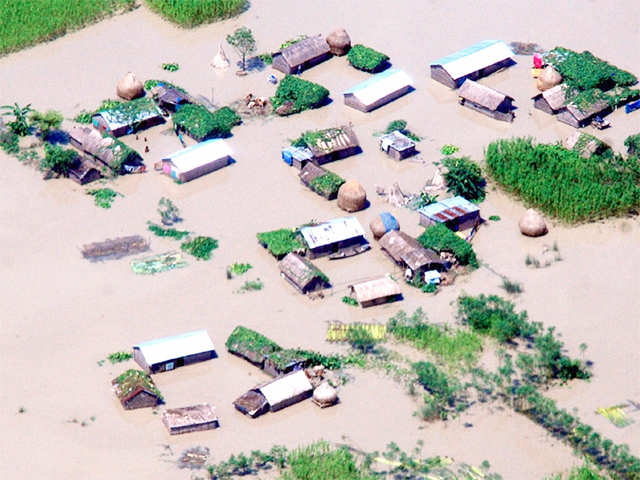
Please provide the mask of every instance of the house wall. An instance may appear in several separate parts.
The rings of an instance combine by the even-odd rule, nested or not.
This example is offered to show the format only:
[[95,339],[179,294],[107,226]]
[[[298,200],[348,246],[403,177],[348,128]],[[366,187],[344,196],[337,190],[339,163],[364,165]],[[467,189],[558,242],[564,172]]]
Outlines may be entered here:
[[356,245],[363,244],[364,240],[362,236],[339,242],[335,242],[331,244],[321,247],[314,249],[308,249],[308,254],[311,259],[317,258],[336,253],[343,249]]
[[579,121],[566,109],[562,109],[556,116],[557,120],[563,123],[573,126],[575,128],[580,128],[585,125],[581,125]]
[[280,274],[282,278],[283,278],[290,284],[298,291],[303,294],[307,293],[304,291],[304,287],[300,287],[297,283],[283,272],[280,273]]
[[139,393],[132,398],[123,403],[124,408],[129,410],[132,409],[144,408],[153,407],[157,406],[159,402],[157,397],[148,393],[144,391]]
[[330,52],[325,53],[327,54],[323,54],[308,60],[299,65],[293,66],[292,69],[293,71],[297,72],[300,66],[300,71],[306,70],[314,66],[327,60],[333,56]]
[[540,95],[541,96],[537,96],[534,100],[534,108],[541,110],[548,114],[553,115],[556,113],[550,106],[548,102]]
[[270,405],[270,411],[275,412],[294,404],[306,399],[312,396],[312,392],[313,391],[309,390],[298,395],[287,399],[280,402],[274,405]]
[[203,361],[209,360],[217,357],[215,351],[210,351],[178,358],[172,359],[157,363],[150,366],[151,373],[155,373],[173,370],[180,367]]
[[483,106],[477,104],[469,100],[463,99],[460,103],[466,107],[484,114],[495,119],[510,122],[512,122],[515,116],[512,112],[505,113],[497,110],[495,111],[490,110]]
[[415,155],[416,151],[415,146],[413,146],[402,151],[399,151],[390,146],[387,152],[387,154],[393,158],[394,160],[399,161],[411,156]]
[[181,172],[178,176],[181,182],[185,182],[190,181],[194,179],[224,167],[228,165],[230,160],[230,156],[228,156],[218,159],[189,171],[185,172]]
[[353,94],[349,93],[344,95],[344,104],[360,111],[365,112],[366,112],[366,106],[359,101]]
[[219,427],[219,423],[217,419],[208,422],[178,427],[174,427],[170,426],[165,423],[171,435],[182,434],[197,431],[202,431],[214,429]]
[[133,351],[133,357],[136,362],[145,372],[149,373],[152,371],[146,362],[146,361],[144,357],[139,349],[134,348]]
[[442,66],[431,66],[430,69],[431,78],[445,85],[450,88],[455,89],[458,85],[452,77],[446,72]]
[[366,308],[378,305],[392,302],[397,301],[401,299],[401,294],[396,295],[391,295],[379,298],[364,302],[360,302],[361,307]]
[[456,83],[458,88],[468,78],[473,80],[477,80],[481,78],[485,77],[502,69],[511,66],[516,62],[509,58],[497,63],[489,65],[485,67],[460,78],[456,79]]
[[360,146],[355,146],[347,148],[322,155],[313,157],[313,162],[319,166],[329,162],[348,157],[356,154],[360,152]]

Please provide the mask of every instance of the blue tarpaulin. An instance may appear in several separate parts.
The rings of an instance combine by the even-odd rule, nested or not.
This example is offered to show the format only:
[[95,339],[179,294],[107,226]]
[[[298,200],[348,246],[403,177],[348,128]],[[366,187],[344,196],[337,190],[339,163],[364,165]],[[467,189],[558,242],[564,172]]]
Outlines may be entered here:
[[640,100],[630,103],[628,103],[625,107],[625,112],[628,114],[636,110],[640,109]]
[[385,228],[386,232],[388,232],[392,230],[400,230],[399,225],[395,217],[389,213],[387,212],[383,212],[379,215],[382,221]]

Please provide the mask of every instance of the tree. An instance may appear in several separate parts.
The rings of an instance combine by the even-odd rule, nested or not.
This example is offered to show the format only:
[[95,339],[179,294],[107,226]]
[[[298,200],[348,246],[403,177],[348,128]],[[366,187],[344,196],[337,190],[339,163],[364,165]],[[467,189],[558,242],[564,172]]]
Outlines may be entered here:
[[455,195],[459,195],[471,201],[482,201],[485,197],[485,188],[486,182],[482,175],[481,168],[467,157],[444,157],[442,161],[443,166],[447,168],[447,172],[443,175],[447,184],[447,190]]
[[29,104],[24,107],[20,107],[18,103],[14,103],[14,105],[2,105],[0,108],[6,111],[2,115],[7,116],[14,115],[14,120],[8,123],[7,125],[12,132],[19,136],[27,136],[30,132],[30,126],[28,122],[28,114],[32,111],[31,104]]
[[256,52],[256,43],[251,30],[246,27],[241,27],[236,29],[233,34],[227,36],[227,41],[238,53],[242,58],[242,70],[246,70],[246,56]]
[[30,117],[31,123],[37,125],[41,138],[44,142],[52,130],[57,130],[63,122],[63,116],[60,112],[53,110],[49,110],[44,113],[37,111],[32,111]]
[[54,172],[53,173],[67,177],[70,170],[79,159],[78,153],[73,150],[63,148],[59,146],[48,144],[45,145],[45,157],[41,162],[41,168],[48,173]]
[[346,339],[354,349],[360,350],[362,353],[366,353],[372,350],[379,341],[373,337],[369,331],[363,325],[355,325],[348,329],[346,335]]
[[162,197],[159,201],[157,210],[161,217],[162,224],[169,226],[177,222],[181,221],[180,212],[177,206],[168,198]]

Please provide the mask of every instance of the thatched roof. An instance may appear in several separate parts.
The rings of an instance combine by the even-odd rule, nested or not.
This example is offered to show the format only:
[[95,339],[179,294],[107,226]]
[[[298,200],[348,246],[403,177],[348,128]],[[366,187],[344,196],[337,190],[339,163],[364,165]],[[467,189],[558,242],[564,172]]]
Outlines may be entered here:
[[162,400],[162,396],[156,386],[151,377],[144,372],[139,370],[131,369],[125,372],[113,380],[112,381],[116,395],[123,404],[140,393],[145,392],[156,397],[160,400]]
[[384,276],[376,279],[356,284],[350,285],[350,287],[354,292],[356,299],[359,303],[367,302],[373,300],[399,295],[401,292],[398,283],[388,276]]
[[280,52],[290,67],[296,67],[310,60],[326,54],[330,52],[330,46],[323,37],[320,35],[304,39],[286,48]]
[[581,108],[574,104],[570,104],[566,106],[567,111],[569,111],[573,117],[575,117],[579,122],[593,116],[605,110],[610,107],[609,103],[605,100],[600,100],[595,102],[587,107]]
[[472,80],[467,79],[460,88],[458,92],[459,96],[478,105],[482,106],[490,110],[496,110],[503,101],[507,98],[513,100],[513,98],[484,85],[478,83]]
[[308,260],[295,253],[289,253],[283,260],[279,262],[279,266],[280,272],[284,274],[302,290],[311,282],[316,278],[325,279],[326,277]]
[[327,170],[312,163],[308,162],[305,166],[300,172],[299,177],[304,184],[309,185],[311,181],[327,173]]
[[563,140],[563,146],[568,149],[576,151],[584,158],[589,158],[593,155],[609,148],[606,144],[597,138],[589,134],[577,131],[576,131],[571,135]]
[[172,87],[168,87],[164,85],[157,85],[151,89],[151,94],[156,101],[170,104],[177,105],[181,103],[194,103],[190,95],[177,89]]
[[139,154],[121,142],[109,136],[104,137],[97,130],[87,127],[73,126],[69,133],[72,143],[85,152],[90,154],[108,166],[115,168],[125,163],[142,164],[142,160]]
[[553,110],[558,110],[562,108],[565,104],[565,87],[561,84],[544,91],[541,95]]
[[162,422],[169,428],[179,428],[204,424],[212,422],[217,422],[218,418],[215,411],[215,407],[209,404],[201,404],[199,405],[191,406],[179,408],[167,409],[163,414]]
[[381,248],[387,252],[396,262],[405,264],[414,271],[422,267],[435,264],[443,265],[443,262],[435,251],[425,249],[416,239],[403,232],[392,230],[385,234],[379,241]]
[[335,128],[330,128],[318,131],[319,136],[314,144],[308,146],[314,156],[322,156],[331,153],[336,152],[350,148],[357,147],[359,144],[357,137],[351,127],[347,126],[343,126]]

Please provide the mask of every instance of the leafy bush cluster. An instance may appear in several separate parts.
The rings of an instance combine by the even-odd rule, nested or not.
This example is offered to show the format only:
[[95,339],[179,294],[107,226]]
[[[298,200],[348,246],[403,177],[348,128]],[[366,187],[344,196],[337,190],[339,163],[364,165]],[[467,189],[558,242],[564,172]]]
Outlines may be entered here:
[[191,233],[188,231],[183,231],[170,227],[165,227],[155,224],[151,222],[148,222],[148,229],[158,237],[167,237],[175,239],[180,240],[188,236]]
[[456,395],[462,388],[457,380],[449,376],[434,364],[427,361],[422,361],[412,364],[413,368],[417,376],[417,381],[429,394],[424,396],[425,405],[423,408],[422,415],[424,419],[430,419],[439,415],[442,419],[447,419],[448,409],[456,406],[457,399]]
[[415,142],[421,141],[423,139],[411,131],[407,127],[407,120],[397,119],[399,120],[394,120],[389,123],[386,128],[384,132],[386,134],[390,133],[397,130],[398,131],[409,138]]
[[322,86],[295,76],[287,75],[280,82],[276,91],[275,96],[270,99],[274,109],[288,103],[292,105],[285,114],[286,115],[297,113],[309,109],[318,108],[324,105],[329,95],[329,90]]
[[187,95],[189,94],[185,89],[181,87],[164,80],[151,79],[144,81],[144,90],[149,91],[159,85],[165,86],[167,88],[174,89]]
[[33,112],[31,104],[21,107],[17,102],[12,105],[6,105],[0,106],[0,110],[4,110],[3,116],[13,116],[13,120],[7,123],[6,125],[11,133],[18,136],[28,136],[31,132],[31,126],[29,123],[29,114]]
[[133,356],[130,352],[120,351],[119,352],[115,352],[108,355],[107,358],[112,364],[120,363],[131,359]]
[[349,62],[354,68],[368,72],[375,72],[379,71],[385,67],[389,59],[388,56],[371,48],[359,44],[353,45],[346,57]]
[[107,209],[111,208],[112,205],[118,195],[124,196],[110,188],[101,188],[99,189],[93,189],[87,190],[87,194],[94,196],[94,201],[95,205],[101,208]]
[[480,201],[484,200],[486,194],[485,190],[486,182],[482,175],[481,168],[468,157],[452,157],[448,156],[442,159],[441,163],[447,170],[443,175],[447,185],[447,190],[457,196],[461,196],[470,201]]
[[198,236],[193,239],[186,241],[181,244],[181,249],[195,257],[199,260],[208,260],[211,258],[211,254],[213,250],[218,248],[218,241],[212,237],[202,236]]
[[351,306],[358,306],[358,302],[355,298],[348,296],[343,296],[341,300],[344,303]]
[[346,182],[343,178],[332,172],[328,171],[325,173],[317,177],[310,181],[309,186],[312,190],[320,195],[324,196],[328,199],[336,198],[339,188]]
[[163,63],[162,65],[162,69],[167,71],[172,72],[178,71],[180,67],[178,63]]
[[279,50],[283,50],[299,42],[308,38],[308,36],[303,34],[285,41],[280,45]]
[[229,268],[229,269],[233,274],[238,275],[242,275],[254,267],[251,264],[247,263],[233,263]]
[[584,465],[577,467],[573,467],[570,472],[565,475],[561,474],[557,474],[551,477],[547,477],[546,480],[608,480],[605,476],[601,475],[597,469],[591,465],[585,463]]
[[424,232],[418,237],[418,241],[423,247],[434,250],[439,253],[444,251],[453,254],[458,262],[462,265],[467,265],[475,269],[479,266],[475,253],[471,245],[442,224],[437,224],[426,228]]
[[175,113],[172,118],[176,128],[183,130],[190,136],[199,141],[214,138],[224,138],[230,136],[232,128],[241,123],[241,118],[237,115],[235,111],[228,107],[223,107],[212,113],[202,105],[186,104]]
[[238,326],[232,331],[225,344],[228,350],[233,351],[246,351],[258,353],[262,355],[266,355],[282,349],[279,345],[274,342],[263,335],[251,329],[242,326]]
[[234,16],[242,12],[248,4],[247,0],[145,0],[150,8],[160,14],[162,17],[183,27],[191,28],[202,24],[209,23]]
[[628,155],[640,155],[640,132],[639,134],[631,135],[626,138],[624,144],[627,149]]
[[459,151],[459,147],[456,146],[451,144],[446,144],[441,147],[441,152],[442,154],[447,156],[452,155],[457,152]]
[[548,214],[568,222],[590,221],[626,213],[640,206],[640,165],[635,158],[624,159],[619,155],[614,155],[610,158],[595,155],[588,159],[582,158],[579,153],[567,149],[559,145],[535,144],[530,137],[495,141],[488,146],[486,154],[487,167],[491,175],[509,191],[519,196],[526,202]]
[[280,230],[258,233],[257,236],[258,242],[264,247],[268,249],[271,254],[280,259],[289,253],[303,250],[305,246],[297,230],[295,229],[278,229]]
[[71,149],[65,149],[57,145],[46,143],[45,146],[45,156],[41,161],[40,166],[42,170],[66,177],[68,177],[70,170],[79,162],[80,158],[77,152]]

